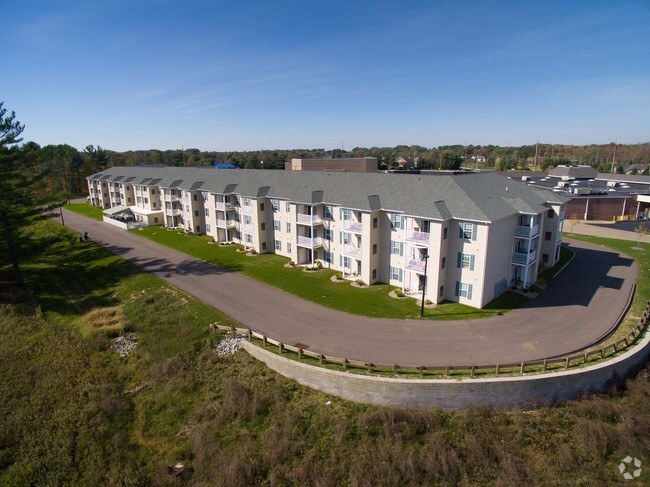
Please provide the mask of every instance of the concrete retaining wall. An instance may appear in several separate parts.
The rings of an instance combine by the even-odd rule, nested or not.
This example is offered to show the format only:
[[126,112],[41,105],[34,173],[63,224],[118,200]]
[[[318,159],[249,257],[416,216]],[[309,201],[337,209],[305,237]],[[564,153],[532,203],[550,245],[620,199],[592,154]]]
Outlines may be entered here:
[[246,341],[242,342],[242,347],[251,355],[264,363],[273,370],[308,387],[355,402],[388,406],[436,408],[455,410],[474,406],[487,405],[503,408],[521,407],[527,409],[542,405],[557,403],[576,398],[588,393],[605,392],[621,385],[645,365],[650,355],[650,333],[646,333],[639,344],[620,356],[595,365],[573,370],[538,375],[484,379],[433,379],[427,380],[375,377],[330,370],[306,364],[277,355]]

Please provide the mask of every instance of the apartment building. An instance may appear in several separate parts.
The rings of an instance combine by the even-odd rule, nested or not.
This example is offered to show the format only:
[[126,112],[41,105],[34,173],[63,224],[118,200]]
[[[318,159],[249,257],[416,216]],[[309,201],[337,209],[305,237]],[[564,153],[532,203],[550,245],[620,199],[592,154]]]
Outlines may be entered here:
[[353,172],[372,173],[377,172],[377,159],[373,157],[365,157],[361,158],[295,158],[290,161],[285,163],[285,170],[304,171],[335,172]]
[[[114,167],[88,177],[91,204],[105,208],[125,204],[142,223],[182,228],[191,233],[211,235],[216,241],[239,243],[260,253],[277,253],[301,265],[312,265],[317,261],[350,277],[371,284],[384,281],[414,295],[426,289],[426,296],[432,303],[454,300],[480,309],[511,286],[527,288],[535,282],[542,267],[554,265],[559,259],[565,199],[550,191],[532,188],[496,173],[476,173],[448,175],[404,175],[325,172],[243,170],[233,171],[207,168]],[[120,195],[112,200],[111,190]]]

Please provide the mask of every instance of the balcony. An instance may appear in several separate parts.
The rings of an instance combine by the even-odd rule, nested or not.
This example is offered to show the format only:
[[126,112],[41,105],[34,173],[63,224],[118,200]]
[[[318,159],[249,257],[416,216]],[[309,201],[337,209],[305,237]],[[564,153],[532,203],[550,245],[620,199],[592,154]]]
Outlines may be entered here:
[[169,215],[171,215],[178,216],[182,214],[182,208],[178,207],[173,207],[169,208],[165,207],[165,213]]
[[175,195],[165,194],[164,201],[173,202],[178,202],[180,199],[181,198],[177,195]]
[[419,273],[424,274],[425,270],[425,261],[423,260],[408,260],[406,264],[405,269]]
[[230,219],[225,220],[223,219],[217,219],[217,227],[224,228],[234,228],[235,226],[235,221]]
[[231,203],[221,202],[216,202],[215,206],[216,210],[221,211],[231,211],[235,209],[233,205]]
[[321,218],[317,215],[310,215],[301,213],[297,213],[297,222],[300,224],[312,226],[314,225],[318,225],[322,224],[322,222]]
[[539,231],[539,225],[531,226],[515,226],[515,236],[522,238],[532,238],[538,235]]
[[353,257],[357,258],[361,258],[362,256],[362,250],[359,248],[355,246],[351,245],[345,245],[344,250],[344,255]]
[[318,237],[313,238],[304,236],[297,236],[297,243],[299,246],[311,248],[322,247],[322,238]]
[[535,262],[536,258],[536,250],[532,250],[527,253],[525,252],[514,252],[512,256],[512,263],[519,265],[528,266]]
[[407,232],[406,240],[417,245],[428,246],[430,241],[430,233],[426,232],[416,231],[418,230],[414,230]]
[[358,233],[362,233],[363,227],[361,223],[356,221],[346,220],[343,224],[343,230],[349,232]]

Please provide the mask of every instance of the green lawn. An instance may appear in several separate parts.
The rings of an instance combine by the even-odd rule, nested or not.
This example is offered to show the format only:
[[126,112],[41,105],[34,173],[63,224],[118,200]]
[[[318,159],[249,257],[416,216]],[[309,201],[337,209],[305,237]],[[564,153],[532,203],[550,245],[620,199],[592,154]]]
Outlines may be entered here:
[[[208,244],[213,238],[206,236],[189,236],[160,227],[148,227],[135,233],[195,257],[241,273],[247,276],[305,299],[349,313],[380,318],[411,319],[419,318],[420,309],[414,299],[394,299],[387,296],[394,287],[386,284],[379,284],[360,289],[351,286],[349,282],[333,283],[330,279],[337,272],[326,269],[313,273],[306,273],[299,267],[285,269],[284,264],[288,263],[290,259],[274,254],[266,254],[250,256],[236,250],[241,246],[232,246],[222,247]],[[507,292],[482,310],[456,303],[443,303],[431,309],[425,309],[425,319],[462,319],[490,317],[526,303],[527,298]]]
[[103,216],[102,209],[93,206],[87,203],[72,203],[74,204],[65,205],[64,208],[100,221],[102,221]]

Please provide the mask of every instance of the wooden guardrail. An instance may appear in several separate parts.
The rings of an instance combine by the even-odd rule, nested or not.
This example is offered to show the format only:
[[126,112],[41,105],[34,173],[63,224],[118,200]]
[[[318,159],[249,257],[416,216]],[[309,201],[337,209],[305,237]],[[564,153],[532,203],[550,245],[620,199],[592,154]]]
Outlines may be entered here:
[[327,355],[280,342],[263,334],[247,328],[239,328],[217,324],[213,325],[215,329],[245,336],[248,341],[260,340],[264,347],[272,346],[277,347],[279,354],[289,353],[297,355],[298,360],[314,359],[318,361],[318,365],[331,364],[341,366],[344,370],[353,369],[365,369],[368,373],[377,372],[391,372],[398,375],[400,371],[413,373],[417,372],[423,378],[426,371],[431,371],[446,378],[452,375],[454,371],[474,377],[480,374],[491,374],[518,373],[522,375],[527,372],[555,370],[581,366],[590,362],[598,361],[620,352],[632,346],[646,330],[650,319],[650,301],[649,299],[637,324],[627,336],[599,348],[569,355],[515,363],[483,365],[464,365],[460,366],[440,365],[418,365],[386,364],[353,360],[342,357]]

